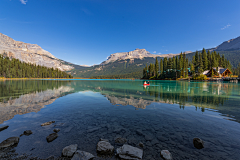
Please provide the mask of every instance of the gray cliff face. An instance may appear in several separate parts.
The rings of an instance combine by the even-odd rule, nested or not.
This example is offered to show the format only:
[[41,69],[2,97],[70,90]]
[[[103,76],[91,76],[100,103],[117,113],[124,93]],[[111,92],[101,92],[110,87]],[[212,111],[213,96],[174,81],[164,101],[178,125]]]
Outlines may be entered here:
[[154,57],[152,58],[161,57],[172,57],[180,54],[170,54],[158,55],[152,54],[147,51],[144,49],[135,49],[134,51],[126,52],[115,53],[110,55],[106,61],[101,64],[108,64],[109,62],[113,62],[117,60],[134,59],[142,59],[146,57]]
[[0,102],[0,124],[7,120],[12,119],[16,114],[20,115],[32,112],[37,112],[39,111],[47,105],[48,105],[54,102],[57,98],[61,97],[64,93],[73,91],[74,89],[68,86],[62,86],[57,89],[52,89],[54,90],[49,89],[45,91],[41,92],[32,93],[23,95],[16,99],[11,100],[4,102]]
[[240,50],[240,36],[234,39],[231,39],[227,41],[224,42],[218,46],[216,48],[217,51],[232,50]]
[[73,69],[73,67],[68,65],[64,65],[60,60],[47,51],[43,49],[39,46],[37,44],[33,44],[25,43],[20,41],[16,41],[9,37],[1,33],[0,34],[0,54],[4,54],[4,56],[9,56],[7,57],[18,59],[21,61],[38,65],[45,66],[51,68],[51,67],[56,68],[57,68],[62,71],[67,71]]

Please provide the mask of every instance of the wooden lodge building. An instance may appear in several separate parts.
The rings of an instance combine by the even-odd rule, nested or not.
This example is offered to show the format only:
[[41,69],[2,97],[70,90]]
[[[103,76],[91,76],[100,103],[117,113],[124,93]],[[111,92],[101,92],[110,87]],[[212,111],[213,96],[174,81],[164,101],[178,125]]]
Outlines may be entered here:
[[229,77],[232,72],[227,68],[217,67],[213,67],[212,69],[204,71],[203,74],[207,76],[207,77],[211,77],[212,76],[212,70],[214,73],[213,74],[221,77]]

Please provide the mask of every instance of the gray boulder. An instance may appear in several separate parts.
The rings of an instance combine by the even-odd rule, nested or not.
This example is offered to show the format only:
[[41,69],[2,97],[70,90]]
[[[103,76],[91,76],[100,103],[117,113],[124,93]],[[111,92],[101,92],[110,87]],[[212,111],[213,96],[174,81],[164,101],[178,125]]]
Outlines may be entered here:
[[162,150],[160,154],[161,154],[161,157],[165,160],[172,160],[172,157],[171,153],[167,150]]
[[138,160],[142,159],[143,154],[143,150],[126,144],[125,143],[122,147],[118,148],[117,148],[116,152],[117,150],[117,154],[120,158],[130,160]]
[[74,155],[72,159],[70,160],[90,160],[94,158],[96,156],[94,156],[90,153],[83,151],[77,150]]
[[19,137],[11,137],[5,140],[0,143],[0,149],[6,148],[19,143]]
[[114,148],[108,141],[109,140],[104,140],[102,139],[98,142],[97,147],[97,152],[101,154],[111,154],[113,152]]
[[51,142],[57,138],[58,136],[58,134],[57,133],[54,133],[50,134],[50,135],[46,137],[47,141],[47,142]]
[[43,126],[49,125],[56,122],[54,121],[48,121],[50,122],[46,122],[40,125]]
[[199,138],[194,138],[193,141],[194,147],[198,149],[200,149],[204,148],[204,141],[203,141]]
[[66,146],[62,151],[62,155],[66,157],[72,157],[75,152],[77,151],[77,146],[79,145],[75,144],[71,144],[73,145]]
[[8,128],[10,126],[2,126],[1,128],[0,126],[0,131],[2,131]]

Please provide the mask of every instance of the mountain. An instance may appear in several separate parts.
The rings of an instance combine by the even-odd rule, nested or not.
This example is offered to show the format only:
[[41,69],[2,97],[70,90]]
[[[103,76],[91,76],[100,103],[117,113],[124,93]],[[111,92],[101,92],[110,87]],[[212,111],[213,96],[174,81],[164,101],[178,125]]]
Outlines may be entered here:
[[139,48],[135,49],[134,51],[126,52],[115,53],[110,55],[107,60],[102,63],[103,65],[112,62],[119,60],[134,59],[142,59],[148,57],[156,58],[157,57],[169,57],[167,58],[172,57],[177,55],[179,54],[170,54],[158,55],[152,54],[147,51],[144,49],[137,49]]
[[51,68],[57,68],[62,71],[66,71],[70,70],[74,68],[72,65],[67,65],[65,64],[69,62],[66,62],[57,58],[47,51],[43,49],[39,46],[36,44],[25,43],[20,41],[16,41],[13,39],[1,33],[0,34],[0,54],[1,54],[8,57],[18,59],[21,61],[28,63],[35,64],[48,67]]
[[224,42],[218,46],[217,46],[215,50],[217,51],[221,51],[234,50],[240,50],[240,36],[234,39],[231,39],[227,41]]
[[[94,78],[138,78],[142,77],[142,69],[147,65],[151,63],[155,63],[155,58],[162,59],[165,57],[169,58],[180,54],[176,54],[156,55],[150,53],[144,49],[135,49],[134,51],[126,52],[115,53],[110,55],[107,60],[103,62],[99,65],[92,66],[87,68],[77,69],[71,70],[71,74],[76,77],[80,77],[87,78],[91,77]],[[240,61],[240,37],[224,42],[215,48],[206,49],[206,50],[215,51],[221,55],[225,55],[225,58],[229,60],[234,68],[236,68]],[[187,51],[185,53],[190,62],[195,54],[195,52]]]
[[[127,75],[126,78],[140,78],[142,75],[142,69],[147,65],[145,64],[155,63],[155,58],[151,57],[145,57],[147,58],[138,59],[140,58],[135,58],[122,60],[118,60],[111,62],[105,64],[104,61],[102,64],[93,66],[87,68],[81,69],[80,70],[74,69],[68,72],[69,73],[73,76],[75,77],[79,77],[86,78],[97,76],[114,75]],[[161,58],[163,57],[159,57],[159,59]]]

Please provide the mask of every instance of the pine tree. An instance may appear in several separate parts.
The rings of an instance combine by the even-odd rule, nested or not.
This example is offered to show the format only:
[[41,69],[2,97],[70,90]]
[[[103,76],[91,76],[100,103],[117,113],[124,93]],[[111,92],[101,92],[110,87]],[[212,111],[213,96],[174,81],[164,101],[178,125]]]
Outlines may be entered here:
[[203,70],[203,66],[204,68],[203,64],[202,57],[200,57],[199,62],[198,74],[202,74]]
[[163,75],[163,62],[161,58],[160,63],[160,74]]
[[206,51],[203,47],[202,54],[203,68],[204,72],[206,70],[208,70],[208,60]]
[[166,75],[168,67],[168,61],[166,57],[164,57],[163,64],[163,69],[164,75]]
[[195,57],[194,63],[195,69],[195,73],[199,72],[198,71],[199,65],[199,55],[197,50],[194,57]]
[[211,60],[211,54],[209,50],[208,50],[207,54],[208,64],[208,69],[209,71],[212,67]]
[[158,76],[159,66],[157,58],[156,57],[155,66],[155,75],[157,79]]

